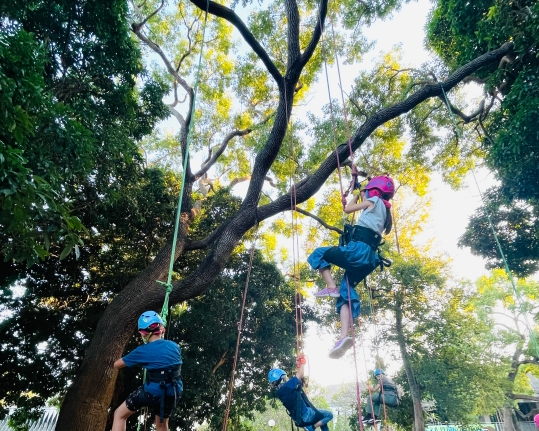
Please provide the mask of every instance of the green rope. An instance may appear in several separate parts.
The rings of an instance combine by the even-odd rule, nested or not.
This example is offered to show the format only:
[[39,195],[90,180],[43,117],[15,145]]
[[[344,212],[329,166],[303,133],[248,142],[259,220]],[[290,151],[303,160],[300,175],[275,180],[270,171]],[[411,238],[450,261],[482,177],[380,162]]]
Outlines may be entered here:
[[156,281],[166,287],[165,296],[162,309],[160,314],[163,321],[166,324],[168,313],[170,292],[171,293],[173,289],[172,283],[171,285],[177,239],[179,227],[184,190],[186,179],[186,175],[187,163],[189,159],[189,151],[194,120],[195,110],[202,58],[209,6],[209,0],[207,0],[206,6],[205,17],[203,26],[202,39],[198,63],[194,89],[193,98],[193,102],[190,114],[190,119],[187,137],[186,149],[184,155],[182,181],[176,214],[173,240],[170,260],[167,281],[163,282],[158,280]]
[[[521,296],[518,291],[513,277],[494,226],[490,213],[490,212],[485,204],[485,213],[491,230],[501,257],[503,261],[505,271],[510,281],[513,291],[518,303],[520,311],[524,317],[527,328],[530,334],[530,338],[535,348],[538,358],[539,356],[539,346],[533,330],[529,322],[528,317],[524,309]],[[462,135],[456,120],[445,91],[441,82],[440,87],[441,89],[452,120],[458,137],[462,140]],[[484,198],[475,175],[474,169],[472,167],[471,171],[482,201],[484,204]]]

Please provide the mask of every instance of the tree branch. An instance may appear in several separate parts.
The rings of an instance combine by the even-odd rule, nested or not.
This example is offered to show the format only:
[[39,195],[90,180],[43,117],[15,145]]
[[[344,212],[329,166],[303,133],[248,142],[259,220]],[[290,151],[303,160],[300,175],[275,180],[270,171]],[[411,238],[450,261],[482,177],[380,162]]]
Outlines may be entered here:
[[299,61],[301,58],[301,53],[299,37],[300,29],[300,19],[298,7],[296,0],[286,0],[284,2],[287,15],[287,36],[288,46],[287,53],[288,51],[287,71],[289,71],[297,65],[301,70],[302,66]]
[[328,224],[322,219],[309,212],[306,211],[296,206],[297,207],[293,209],[301,214],[305,215],[312,218],[322,225],[324,227],[327,229],[334,231],[342,235],[344,232],[340,229],[336,227],[332,226]]
[[226,135],[218,149],[213,154],[208,160],[204,162],[200,170],[193,175],[198,178],[205,174],[214,164],[217,160],[223,153],[227,147],[230,141],[235,137],[240,136],[244,136],[250,133],[253,129],[248,128],[243,130],[235,130]]
[[321,0],[319,7],[318,20],[314,29],[313,30],[313,34],[310,41],[300,59],[300,63],[301,67],[305,66],[312,56],[319,42],[325,26],[325,21],[327,14],[327,10],[328,0]]
[[270,73],[280,89],[282,85],[282,75],[272,61],[267,53],[236,13],[227,7],[209,0],[209,5],[206,0],[190,0],[195,6],[204,11],[208,8],[208,13],[224,19],[233,25],[240,33],[244,39],[257,55],[264,64],[269,73]]
[[469,123],[475,119],[481,114],[483,113],[485,105],[485,101],[484,99],[481,101],[477,110],[468,116],[456,107],[448,100],[446,101],[443,95],[438,97],[445,105],[449,104],[449,107],[453,113],[462,119],[465,123]]
[[[448,92],[466,77],[483,67],[497,61],[513,49],[513,44],[509,41],[499,48],[489,52],[475,59],[458,69],[443,82],[427,84],[401,102],[380,110],[367,119],[354,135],[351,140],[353,151],[357,150],[368,136],[378,127],[386,122],[399,116],[409,111],[422,102],[432,97],[438,97],[442,95],[442,90]],[[336,157],[332,154],[323,162],[317,170],[296,185],[296,202],[301,204],[318,191],[337,166]],[[258,208],[258,214],[259,220],[263,220],[289,208],[289,193],[286,193],[271,203]],[[342,143],[337,150],[338,157],[341,164],[349,155],[347,143]]]
[[162,0],[160,6],[153,12],[141,22],[135,25],[140,29],[141,28],[154,16],[163,8],[165,2]]

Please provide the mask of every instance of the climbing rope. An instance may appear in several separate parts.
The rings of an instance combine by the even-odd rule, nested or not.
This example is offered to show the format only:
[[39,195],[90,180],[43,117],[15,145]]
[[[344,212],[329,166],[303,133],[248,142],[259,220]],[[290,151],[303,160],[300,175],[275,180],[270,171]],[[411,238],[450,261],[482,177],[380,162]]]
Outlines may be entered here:
[[202,29],[202,38],[194,87],[193,92],[193,101],[190,114],[190,120],[188,128],[186,147],[183,157],[183,169],[180,193],[178,203],[176,214],[173,240],[167,278],[167,282],[156,281],[166,287],[165,296],[162,309],[160,314],[163,321],[167,321],[170,295],[173,289],[172,282],[173,267],[175,260],[175,255],[183,198],[186,180],[187,163],[189,159],[189,153],[196,105],[198,89],[204,45],[205,35],[207,24],[209,5],[209,0],[207,0],[204,21]]
[[[193,93],[193,101],[190,115],[190,119],[187,136],[186,149],[184,154],[182,179],[175,220],[175,226],[168,272],[167,281],[163,282],[159,280],[156,282],[166,287],[163,304],[160,315],[165,325],[166,325],[169,309],[169,298],[173,288],[172,283],[172,277],[176,246],[181,212],[181,208],[185,186],[186,178],[187,163],[189,158],[189,151],[193,126],[194,124],[194,118],[202,59],[209,6],[209,0],[207,0],[205,15],[202,32],[202,39]],[[143,382],[146,381],[146,368],[144,368],[143,375]],[[136,431],[140,431],[141,424],[139,420]],[[148,412],[146,411],[144,415]]]
[[239,348],[241,340],[241,335],[243,327],[243,320],[246,300],[250,279],[254,254],[256,246],[257,235],[256,233],[254,238],[250,253],[249,265],[248,267],[243,295],[241,312],[240,315],[240,319],[238,323],[238,333],[237,338],[234,358],[227,399],[227,403],[223,421],[222,431],[226,431],[227,429],[228,421],[230,410],[234,386],[237,363],[239,352]]
[[[491,218],[490,212],[486,204],[473,168],[472,169],[472,175],[476,184],[481,200],[483,203],[488,222],[501,257],[504,264],[504,268],[512,287],[513,292],[519,306],[520,311],[524,317],[525,323],[530,336],[530,338],[535,348],[537,356],[539,356],[539,346],[534,332],[529,322],[528,316],[523,305],[521,296],[518,291],[511,271],[504,253],[495,228]],[[442,91],[446,105],[448,109],[458,138],[462,140],[462,134],[460,130],[445,91],[441,82],[440,87]]]

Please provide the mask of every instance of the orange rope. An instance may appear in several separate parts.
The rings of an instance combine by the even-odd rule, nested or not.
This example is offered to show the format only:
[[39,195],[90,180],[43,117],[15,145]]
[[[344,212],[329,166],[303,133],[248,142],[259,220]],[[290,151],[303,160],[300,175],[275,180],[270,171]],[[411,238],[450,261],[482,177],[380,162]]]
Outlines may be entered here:
[[240,317],[240,321],[238,323],[238,332],[236,345],[233,365],[231,377],[229,385],[229,389],[227,401],[227,405],[223,421],[222,431],[226,431],[227,427],[231,404],[234,385],[236,368],[237,364],[237,360],[239,355],[239,349],[241,337],[242,328],[243,324],[243,319],[247,295],[251,272],[255,248],[256,240],[256,235],[251,248],[249,264],[244,290]]

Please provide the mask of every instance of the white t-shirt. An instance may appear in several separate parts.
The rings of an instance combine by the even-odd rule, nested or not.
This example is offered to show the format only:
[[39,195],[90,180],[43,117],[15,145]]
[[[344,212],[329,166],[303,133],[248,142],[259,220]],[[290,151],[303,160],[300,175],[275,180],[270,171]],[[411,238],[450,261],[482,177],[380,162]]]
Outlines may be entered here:
[[372,202],[373,202],[373,206],[362,211],[360,216],[355,225],[366,227],[382,235],[383,233],[387,215],[387,211],[385,206],[383,202],[379,197],[375,196],[367,199]]

